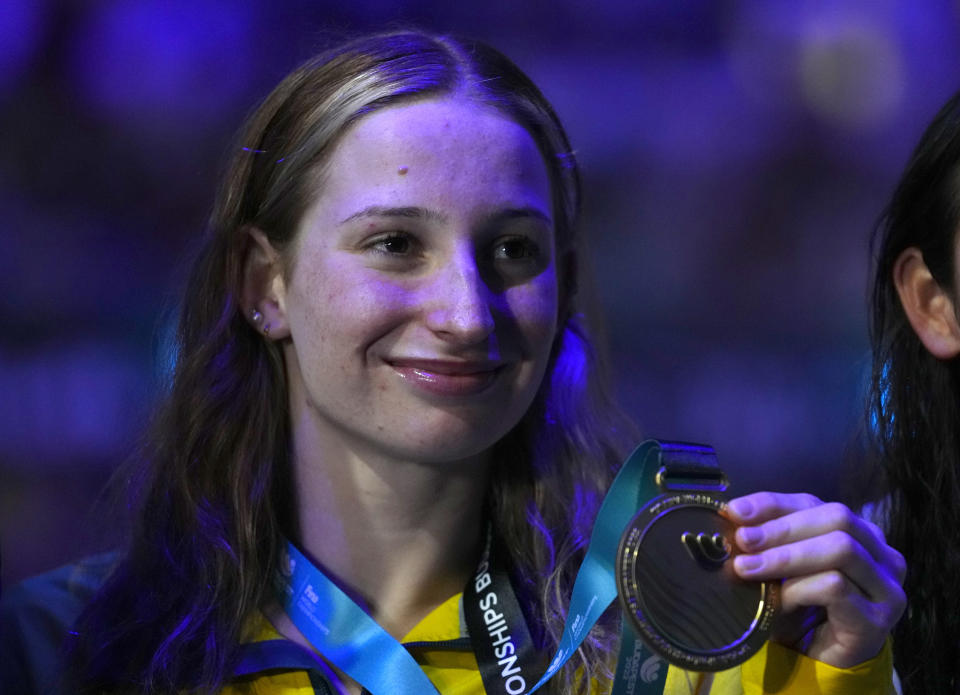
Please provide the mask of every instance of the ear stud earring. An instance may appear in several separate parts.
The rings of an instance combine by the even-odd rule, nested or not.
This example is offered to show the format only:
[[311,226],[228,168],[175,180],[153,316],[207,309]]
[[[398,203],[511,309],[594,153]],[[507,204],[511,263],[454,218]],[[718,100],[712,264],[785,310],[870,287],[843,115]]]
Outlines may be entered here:
[[[255,308],[250,311],[250,317],[253,323],[258,326],[263,319],[263,314]],[[262,328],[263,335],[269,338],[269,334],[271,326],[270,323],[266,323]]]

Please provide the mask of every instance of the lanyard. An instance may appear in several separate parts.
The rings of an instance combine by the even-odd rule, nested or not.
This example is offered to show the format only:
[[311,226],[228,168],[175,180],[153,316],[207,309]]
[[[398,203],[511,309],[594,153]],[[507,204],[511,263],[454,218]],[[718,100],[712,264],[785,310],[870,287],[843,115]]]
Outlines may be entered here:
[[621,638],[617,668],[614,679],[611,695],[658,695],[663,692],[668,668],[666,662],[659,656],[651,652],[642,641],[637,639],[634,631],[624,619],[621,631]]
[[[486,632],[473,637],[479,656],[492,649],[497,668],[485,657],[487,676],[483,679],[503,686],[490,693],[529,694],[541,687],[564,665],[617,594],[613,565],[621,533],[643,502],[658,494],[653,473],[660,462],[661,445],[652,439],[640,445],[625,461],[600,507],[586,554],[575,579],[569,610],[557,651],[542,677],[528,690],[524,667],[522,634],[509,628],[523,622],[518,605],[510,621],[499,602],[509,591],[494,592],[495,599],[481,579],[484,564],[469,583],[464,595],[479,596],[479,606],[483,620]],[[286,542],[287,559],[281,561],[273,579],[276,596],[293,623],[327,660],[374,695],[437,695],[436,689],[409,652],[296,548],[292,543]],[[661,693],[667,668],[642,667],[643,652],[638,650],[629,628],[623,628],[629,654],[622,647],[614,694]]]
[[526,621],[516,597],[508,575],[494,551],[493,534],[488,530],[484,551],[474,576],[468,581],[463,593],[463,615],[478,664],[486,695],[516,695],[527,691],[528,679],[542,669]]

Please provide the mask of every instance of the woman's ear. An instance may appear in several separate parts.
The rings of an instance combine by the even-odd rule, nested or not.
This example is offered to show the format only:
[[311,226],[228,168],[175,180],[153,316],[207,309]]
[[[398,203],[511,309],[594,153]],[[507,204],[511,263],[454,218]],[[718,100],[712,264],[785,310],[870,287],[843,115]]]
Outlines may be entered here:
[[893,266],[893,280],[905,313],[914,331],[928,351],[938,359],[951,359],[960,354],[960,328],[953,299],[949,291],[940,286],[928,268],[919,249],[910,246],[899,255]]
[[289,337],[290,333],[285,310],[285,299],[286,289],[282,269],[282,263],[280,255],[263,232],[255,228],[248,228],[246,232],[247,236],[247,246],[244,258],[243,275],[242,300],[246,318],[256,330],[269,339],[279,339]]

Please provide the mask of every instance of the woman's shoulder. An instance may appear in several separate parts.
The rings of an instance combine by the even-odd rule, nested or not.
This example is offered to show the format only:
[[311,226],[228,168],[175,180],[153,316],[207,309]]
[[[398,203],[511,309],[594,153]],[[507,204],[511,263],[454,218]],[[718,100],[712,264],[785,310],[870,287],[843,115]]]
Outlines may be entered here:
[[8,625],[7,621],[35,617],[41,617],[48,621],[72,623],[76,616],[93,595],[117,561],[117,553],[106,553],[86,558],[82,560],[27,579],[5,591],[0,598],[0,613],[4,618],[4,625]]
[[62,648],[70,627],[101,584],[116,562],[118,556],[113,552],[87,558],[28,579],[4,591],[0,600],[0,681],[4,686],[4,692],[10,695],[44,692],[56,692],[55,687],[60,668]]

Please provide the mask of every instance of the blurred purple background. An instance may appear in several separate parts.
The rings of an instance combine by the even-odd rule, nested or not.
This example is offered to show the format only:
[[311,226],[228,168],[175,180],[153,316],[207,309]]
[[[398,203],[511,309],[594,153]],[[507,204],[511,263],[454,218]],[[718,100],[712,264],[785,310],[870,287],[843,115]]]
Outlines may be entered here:
[[843,497],[840,472],[856,434],[868,357],[865,296],[869,234],[916,139],[937,108],[960,84],[960,11],[945,1],[748,2],[620,0],[511,3],[422,0],[396,5],[385,0],[341,2],[247,0],[5,0],[0,7],[0,204],[5,252],[0,257],[0,532],[4,583],[56,565],[105,544],[91,504],[111,471],[129,452],[159,386],[166,321],[190,242],[202,227],[231,135],[247,112],[287,71],[327,42],[354,31],[408,24],[484,38],[509,54],[540,83],[568,126],[585,173],[587,227],[622,402],[651,435],[713,443],[741,492],[754,489],[809,490],[829,498]]

